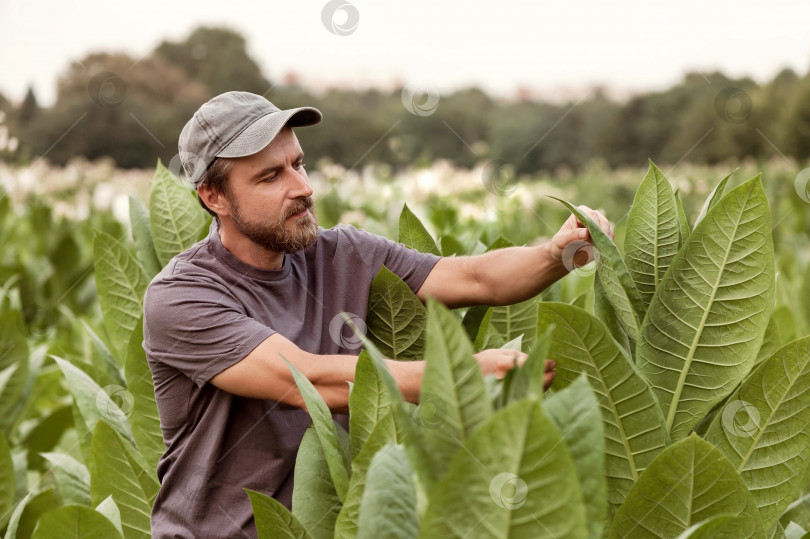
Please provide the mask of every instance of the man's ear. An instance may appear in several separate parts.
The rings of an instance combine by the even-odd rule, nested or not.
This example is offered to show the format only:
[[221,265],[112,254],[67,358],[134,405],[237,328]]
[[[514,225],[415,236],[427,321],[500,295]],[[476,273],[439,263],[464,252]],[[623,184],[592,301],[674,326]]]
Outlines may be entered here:
[[229,214],[229,206],[226,197],[221,193],[213,191],[209,185],[201,184],[197,190],[200,200],[212,211],[220,215],[225,215]]

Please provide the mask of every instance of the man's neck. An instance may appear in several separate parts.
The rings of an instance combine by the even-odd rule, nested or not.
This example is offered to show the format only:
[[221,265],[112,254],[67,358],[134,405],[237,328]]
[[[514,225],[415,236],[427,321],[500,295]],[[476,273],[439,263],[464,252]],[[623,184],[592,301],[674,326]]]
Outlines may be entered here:
[[221,224],[219,225],[218,230],[222,245],[234,256],[241,261],[257,268],[265,270],[277,270],[282,268],[284,261],[284,252],[271,251],[255,243],[231,227]]

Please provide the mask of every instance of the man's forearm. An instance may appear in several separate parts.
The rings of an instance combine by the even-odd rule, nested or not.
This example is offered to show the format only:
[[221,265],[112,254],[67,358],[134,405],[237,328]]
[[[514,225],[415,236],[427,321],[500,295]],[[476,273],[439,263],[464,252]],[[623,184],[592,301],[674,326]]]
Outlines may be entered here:
[[[331,410],[338,413],[348,413],[348,408],[350,392],[348,382],[353,381],[357,360],[356,356],[336,355],[318,355],[316,362],[309,371],[304,373],[314,386]],[[419,391],[424,370],[424,361],[402,361],[386,360],[387,366],[405,400],[412,403],[418,403]],[[295,404],[303,407],[303,398]],[[337,369],[333,368],[337,364]]]
[[520,302],[535,296],[568,273],[568,271],[562,262],[551,257],[551,243],[547,242],[537,246],[527,247],[512,247],[496,250],[476,257],[476,275],[482,289],[487,296],[487,301],[481,303],[489,305],[508,305]]
[[[349,392],[349,382],[354,381],[358,356],[333,354],[329,355],[314,354],[304,351],[280,334],[276,333],[267,338],[242,360],[222,371],[210,380],[214,386],[242,397],[272,400],[303,408],[305,404],[285,359],[290,363],[310,381],[331,410],[338,412],[348,412]],[[402,362],[387,360],[387,365],[405,399],[410,402],[417,402],[425,361]]]

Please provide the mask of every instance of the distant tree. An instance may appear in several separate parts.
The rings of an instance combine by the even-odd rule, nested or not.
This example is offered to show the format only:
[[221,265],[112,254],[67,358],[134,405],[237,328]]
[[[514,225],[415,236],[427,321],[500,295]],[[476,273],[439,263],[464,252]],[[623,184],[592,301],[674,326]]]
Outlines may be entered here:
[[186,40],[178,42],[164,41],[156,48],[155,53],[166,59],[169,63],[182,70],[188,78],[202,83],[212,96],[231,90],[237,90],[263,94],[269,90],[271,86],[269,82],[262,74],[258,65],[247,52],[245,39],[238,33],[230,29],[213,27],[201,27],[194,30]]
[[31,147],[33,156],[44,155],[54,163],[65,164],[72,156],[81,155],[91,159],[110,155],[120,167],[152,167],[158,157],[168,163],[177,152],[177,138],[182,127],[198,106],[210,96],[200,84],[189,81],[182,72],[159,57],[151,56],[138,61],[123,54],[94,53],[72,64],[58,80],[56,105],[39,113],[26,132],[24,143]]
[[19,109],[16,114],[16,122],[19,127],[26,128],[36,117],[39,111],[39,106],[32,87],[29,87]]

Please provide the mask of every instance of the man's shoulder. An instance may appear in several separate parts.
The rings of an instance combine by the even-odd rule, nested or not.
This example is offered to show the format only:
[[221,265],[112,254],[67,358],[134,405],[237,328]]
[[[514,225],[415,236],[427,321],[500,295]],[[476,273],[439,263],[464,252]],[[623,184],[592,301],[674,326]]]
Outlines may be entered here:
[[174,283],[210,281],[218,280],[216,274],[213,270],[216,266],[209,263],[212,256],[208,249],[209,238],[205,238],[175,256],[163,267],[159,273],[152,278],[147,288],[147,292],[170,286]]

